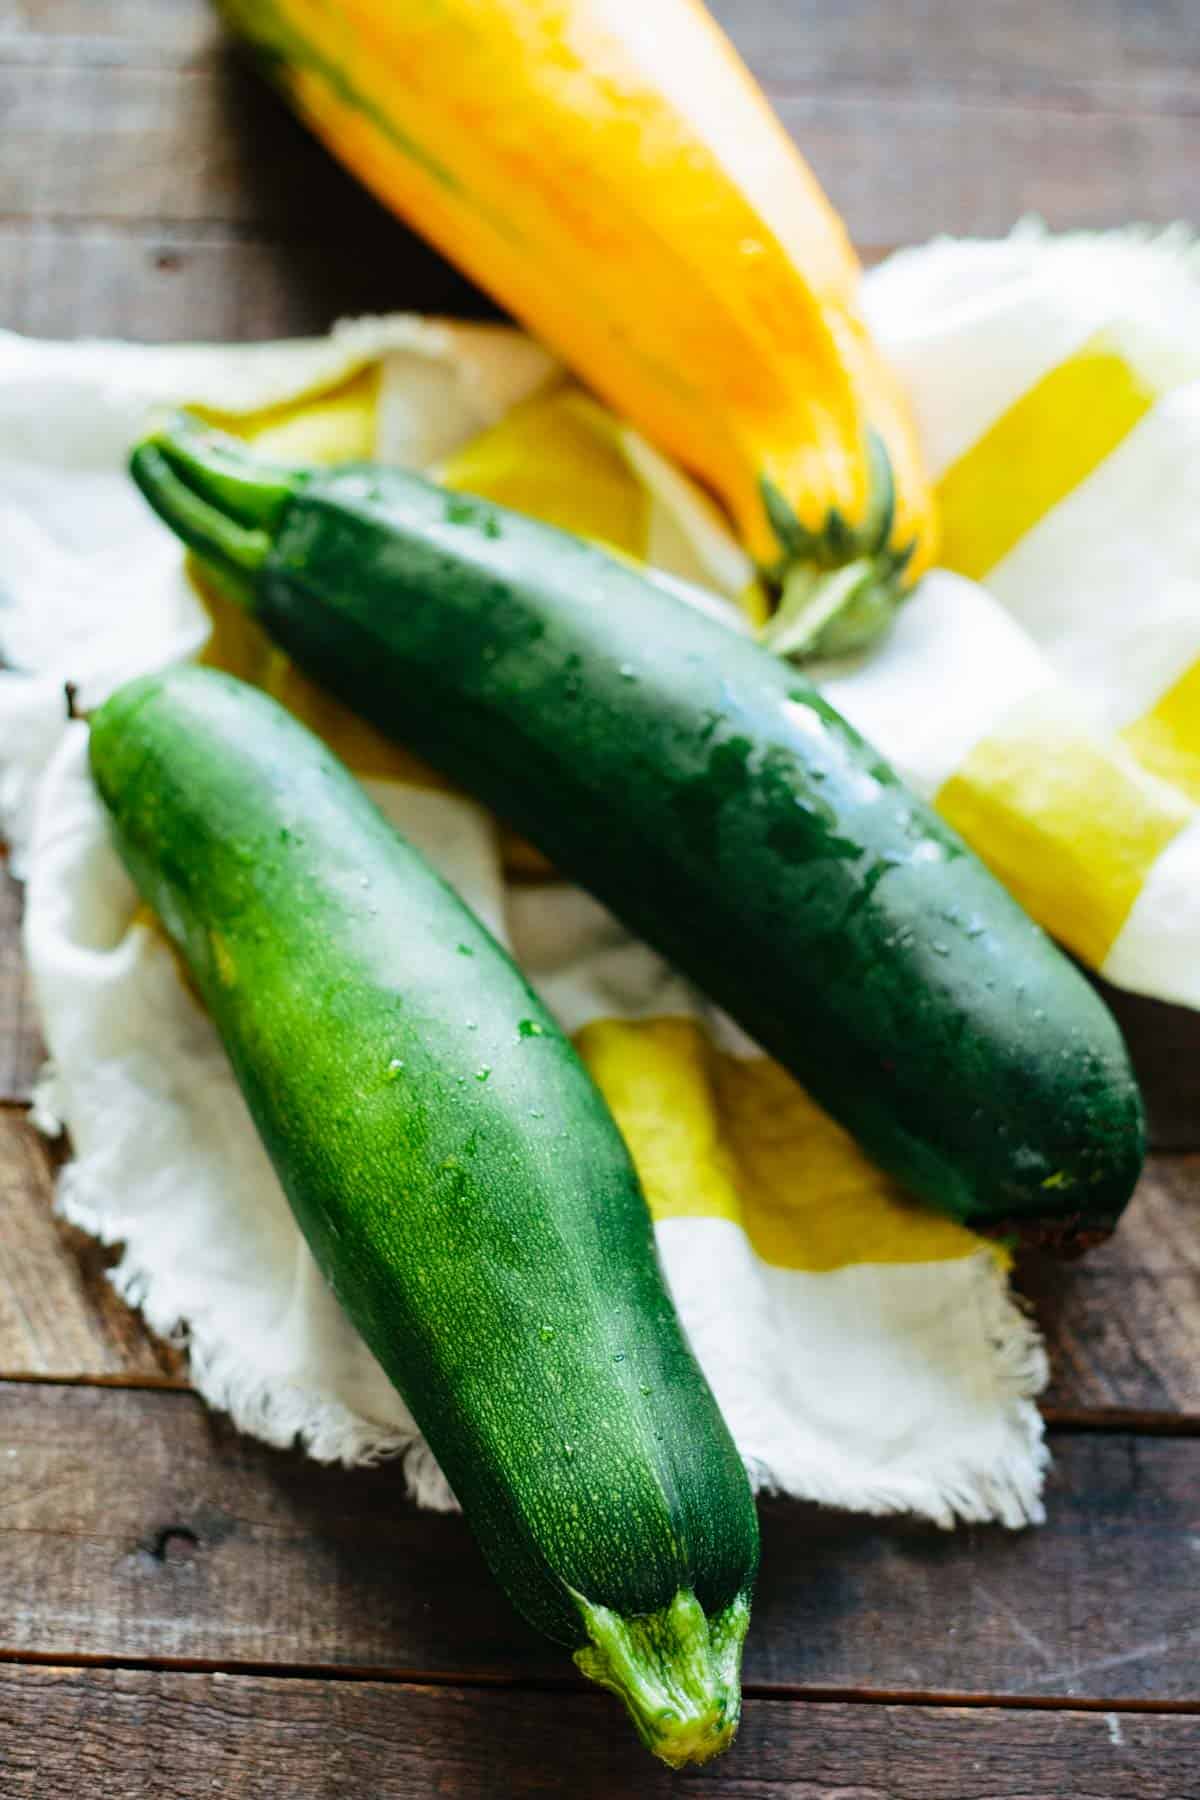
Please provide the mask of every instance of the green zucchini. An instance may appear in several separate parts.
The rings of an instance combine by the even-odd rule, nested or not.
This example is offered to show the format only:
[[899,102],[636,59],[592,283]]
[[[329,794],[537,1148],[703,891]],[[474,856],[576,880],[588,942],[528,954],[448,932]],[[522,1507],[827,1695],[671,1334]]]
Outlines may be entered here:
[[1135,1185],[1145,1151],[1141,1100],[1117,1026],[1091,987],[965,846],[795,670],[613,558],[549,526],[376,465],[302,471],[263,464],[185,419],[135,450],[131,471],[153,506],[300,665],[377,725],[417,750],[492,806],[701,987],[792,1072],[877,1161],[926,1200],[976,1228],[1075,1249],[1109,1232]]
[[318,740],[266,695],[215,672],[184,666],[122,687],[91,721],[90,764],[125,864],[183,955],[227,1049],[250,1110],[316,1260],[425,1433],[499,1581],[532,1624],[572,1649],[585,1672],[622,1696],[646,1745],[671,1764],[705,1760],[726,1746],[738,1723],[740,1658],[759,1546],[746,1471],[681,1328],[660,1273],[644,1196],[618,1130],[576,1053],[498,944]]

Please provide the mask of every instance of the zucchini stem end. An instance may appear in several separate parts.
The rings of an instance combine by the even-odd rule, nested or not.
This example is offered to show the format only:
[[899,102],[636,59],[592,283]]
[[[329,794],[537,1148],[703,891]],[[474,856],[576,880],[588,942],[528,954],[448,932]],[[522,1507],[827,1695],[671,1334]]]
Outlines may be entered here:
[[658,1759],[675,1768],[704,1763],[727,1749],[736,1732],[741,1711],[740,1663],[750,1612],[748,1595],[741,1594],[710,1620],[693,1592],[681,1589],[667,1606],[656,1613],[625,1618],[574,1593],[590,1642],[573,1657],[581,1672],[621,1698],[643,1743]]

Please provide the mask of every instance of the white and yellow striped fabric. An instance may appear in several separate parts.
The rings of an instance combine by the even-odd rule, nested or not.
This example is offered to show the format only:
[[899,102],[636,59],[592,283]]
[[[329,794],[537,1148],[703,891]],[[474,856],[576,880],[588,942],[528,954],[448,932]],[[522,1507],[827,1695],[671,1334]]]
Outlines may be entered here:
[[[176,547],[121,483],[118,466],[149,405],[188,400],[273,455],[332,460],[369,453],[437,469],[444,480],[550,519],[725,599],[732,628],[751,629],[761,607],[749,566],[711,502],[516,333],[402,321],[365,322],[322,344],[218,352],[0,343],[0,587],[5,651],[27,674],[0,676],[0,799],[29,871],[28,946],[56,1069],[41,1091],[43,1116],[67,1121],[77,1149],[59,1198],[71,1218],[127,1248],[115,1277],[159,1329],[189,1331],[196,1385],[247,1429],[347,1460],[403,1451],[418,1496],[442,1504],[446,1493],[403,1408],[316,1278],[213,1039],[112,854],[84,766],[83,727],[62,728],[58,685],[71,678],[90,702],[132,669],[195,653],[262,684],[323,733],[504,939],[578,1042],[639,1162],[672,1291],[759,1485],[853,1508],[1020,1522],[1038,1517],[1044,1452],[1034,1403],[1045,1361],[994,1249],[900,1194],[788,1077],[600,908],[475,807],[300,676],[237,611],[188,587]],[[1200,568],[1187,492],[1188,351],[1197,287],[1183,247],[1124,239],[1050,242],[1028,233],[1002,245],[940,245],[899,258],[871,277],[874,322],[910,383],[942,491],[949,570],[929,576],[885,643],[854,665],[819,672],[825,692],[951,818],[1042,922],[1112,979],[1175,999],[1198,1000],[1195,802],[1200,789],[1194,681],[1200,661]]]
[[[928,680],[908,689],[914,706],[931,705],[928,753],[912,773],[1043,925],[1117,985],[1200,1006],[1197,893],[1200,861],[1200,255],[1182,231],[1050,238],[1032,225],[1002,243],[940,244],[899,256],[877,273],[870,287],[871,315],[913,395],[942,510],[943,564],[982,586],[963,590],[957,657],[951,632],[938,632],[938,655],[920,659]],[[941,732],[938,719],[951,709],[964,729]],[[883,746],[903,762],[898,742],[877,731]],[[928,601],[905,623],[915,633]]]

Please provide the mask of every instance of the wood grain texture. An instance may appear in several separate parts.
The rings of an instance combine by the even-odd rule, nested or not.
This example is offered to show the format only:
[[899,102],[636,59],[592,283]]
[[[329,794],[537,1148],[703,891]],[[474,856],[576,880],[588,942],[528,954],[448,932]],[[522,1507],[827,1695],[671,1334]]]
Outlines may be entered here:
[[21,1111],[0,1107],[0,1374],[98,1380],[115,1378],[182,1384],[183,1355],[151,1337],[134,1312],[121,1301],[104,1277],[114,1254],[54,1216],[52,1209],[53,1180],[62,1152],[33,1129]]
[[[55,1224],[48,1208],[52,1159],[12,1112],[0,1114],[0,1374],[40,1375],[41,1384],[0,1383],[0,1795],[155,1800],[522,1796],[568,1792],[585,1800],[683,1791],[647,1761],[605,1697],[576,1690],[567,1663],[515,1621],[484,1572],[460,1521],[415,1514],[395,1469],[342,1474],[243,1441],[187,1394],[57,1386],[52,1378],[153,1383],[180,1377],[103,1281],[105,1255]],[[1200,1686],[1198,1438],[1058,1432],[1048,1527],[1036,1534],[940,1533],[771,1505],[765,1509],[766,1568],[750,1653],[751,1698],[738,1751],[687,1792],[774,1800],[1200,1800],[1200,1718],[1022,1708],[1032,1696],[1196,1705]],[[207,0],[0,0],[0,325],[52,336],[244,339],[323,331],[340,315],[396,307],[478,313],[487,303],[353,185],[226,50]],[[1190,0],[841,0],[712,0],[869,254],[941,231],[1000,231],[1029,209],[1061,225],[1200,215],[1200,9]],[[1120,1236],[1076,1267],[1028,1264],[1020,1273],[1056,1354],[1056,1414],[1086,1420],[1154,1414],[1190,1428],[1200,1416],[1200,1168],[1185,1157],[1158,1159]],[[1200,1122],[1200,1034],[1188,1014],[1122,998],[1160,1144],[1196,1145]],[[39,1055],[16,945],[13,889],[0,893],[0,1094],[25,1095]],[[18,1654],[339,1670],[338,1680],[3,1665]],[[976,1694],[996,1688],[1019,1708],[813,1704],[795,1693]],[[369,1670],[551,1685],[553,1692],[355,1680]]]
[[[1197,211],[1196,167],[1200,166],[1200,111],[1083,109],[1047,98],[1035,106],[989,94],[965,99],[955,91],[829,92],[776,91],[777,108],[860,244],[874,246],[921,240],[936,232],[1004,232],[1023,212],[1038,211],[1054,225],[1119,223],[1138,217],[1165,222]],[[346,239],[335,209],[344,179],[239,60],[225,51],[211,62],[187,68],[0,64],[0,117],[5,118],[5,153],[0,168],[0,214],[50,223],[113,221],[226,225],[281,237]]]
[[606,1695],[450,1690],[426,1686],[245,1678],[142,1671],[19,1667],[0,1668],[0,1768],[7,1800],[41,1800],[74,1790],[102,1800],[272,1800],[279,1794],[337,1800],[499,1800],[568,1792],[574,1800],[655,1800],[685,1793],[694,1800],[974,1800],[1057,1800],[1076,1791],[1093,1800],[1193,1800],[1200,1791],[1200,1718],[1088,1712],[806,1704],[750,1699],[735,1747],[718,1763],[682,1779],[650,1762]]
[[[405,1499],[399,1469],[331,1470],[245,1440],[186,1394],[0,1383],[0,1595],[0,1656],[185,1659],[223,1667],[436,1673],[450,1679],[570,1680],[570,1663],[516,1618],[488,1576],[460,1518],[419,1514]],[[1163,1700],[1200,1706],[1200,1517],[1197,1513],[1200,1441],[1083,1432],[1056,1438],[1047,1525],[1035,1533],[979,1529],[948,1534],[902,1522],[878,1523],[777,1501],[765,1505],[763,1572],[747,1654],[747,1681],[757,1689],[1073,1698],[1102,1702]]]
[[[258,80],[231,58],[207,0],[0,0],[0,116],[5,120],[5,153],[0,166],[0,324],[45,335],[120,334],[156,341],[188,337],[251,338],[325,330],[340,315],[397,307],[479,314],[488,304],[345,177]],[[1042,210],[1057,225],[1196,215],[1200,210],[1193,75],[1200,62],[1200,10],[1172,0],[1072,0],[1055,8],[1027,0],[966,8],[957,0],[854,0],[833,10],[819,0],[725,0],[715,9],[783,110],[867,254],[940,231],[1004,230],[1026,210]]]
[[[333,203],[344,190],[341,172],[240,58],[226,49],[203,66],[172,69],[114,63],[36,66],[0,64],[0,114],[5,120],[5,154],[0,168],[0,215],[36,220],[217,222],[303,236],[314,218],[336,221]],[[338,221],[338,241],[347,241]]]
[[109,62],[180,65],[211,55],[223,37],[220,22],[207,0],[114,0],[0,0],[0,61],[87,65]]
[[[834,9],[824,0],[712,0],[711,8],[763,83],[778,90],[808,85],[838,92],[867,85],[937,91],[949,85],[962,94],[988,88],[1031,104],[1051,93],[1116,107],[1151,103],[1188,111],[1192,103],[1191,81],[1200,66],[1200,16],[1187,0],[1061,0],[1049,8],[1037,0],[1006,0],[1002,6],[965,6],[957,0],[844,0]],[[143,66],[194,66],[218,54],[222,30],[207,0],[163,0],[149,8],[142,0],[0,0],[0,61],[86,66],[114,62]]]
[[[1175,1419],[1200,1424],[1200,1154],[1154,1158],[1121,1229],[1109,1243],[1073,1265],[1030,1256],[1017,1269],[1017,1288],[1032,1300],[1050,1352],[1054,1380],[1045,1400],[1051,1418]],[[114,1256],[51,1214],[54,1153],[17,1108],[0,1109],[0,1378],[51,1377],[71,1381],[101,1380],[140,1385],[186,1385],[186,1357],[152,1336],[104,1278]]]
[[1098,978],[1092,980],[1111,1009],[1124,1034],[1145,1095],[1150,1141],[1158,1149],[1186,1150],[1200,1147],[1200,1012],[1119,990]]
[[1193,79],[1200,64],[1200,15],[1189,0],[1011,0],[978,6],[951,0],[843,0],[834,8],[824,0],[710,0],[710,5],[762,83],[779,91],[809,83],[842,94],[864,85],[920,92],[950,89],[963,98],[991,90],[1009,102],[1033,105],[1053,94],[1114,109],[1150,103],[1189,111],[1194,103]]
[[230,240],[223,228],[164,226],[145,228],[109,223],[63,227],[0,219],[0,326],[44,337],[113,336],[148,342],[257,340],[323,334],[339,319],[367,313],[410,310],[465,317],[495,317],[495,310],[447,265],[347,182],[345,216],[363,220],[354,248],[328,231],[294,241]]
[[1065,1265],[1042,1258],[1027,1258],[1018,1270],[1017,1288],[1032,1300],[1050,1351],[1053,1376],[1045,1401],[1049,1416],[1156,1413],[1200,1420],[1200,1155],[1155,1158],[1115,1237],[1078,1262]]
[[22,888],[0,863],[0,1101],[27,1099],[44,1055],[33,996],[23,958],[21,944]]

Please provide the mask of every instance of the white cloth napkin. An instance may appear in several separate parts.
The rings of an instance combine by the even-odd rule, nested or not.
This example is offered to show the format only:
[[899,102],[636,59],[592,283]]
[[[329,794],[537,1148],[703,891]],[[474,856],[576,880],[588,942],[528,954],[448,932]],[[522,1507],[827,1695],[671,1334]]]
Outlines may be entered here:
[[[332,1299],[297,1232],[214,1035],[115,857],[85,766],[85,726],[66,723],[61,685],[72,680],[88,706],[125,675],[200,650],[211,628],[172,539],[150,516],[121,471],[149,407],[184,401],[242,415],[332,389],[366,364],[382,370],[373,441],[385,457],[428,465],[501,420],[555,372],[545,353],[511,331],[395,319],[359,322],[323,342],[233,349],[40,344],[0,336],[0,641],[11,668],[0,676],[0,807],[18,865],[28,874],[27,946],[54,1066],[38,1088],[37,1117],[69,1126],[76,1156],[60,1180],[59,1206],[87,1231],[126,1247],[112,1279],[159,1332],[187,1338],[195,1387],[249,1432],[348,1463],[400,1452],[418,1498],[442,1506],[450,1497],[406,1410]],[[1179,725],[1169,699],[1200,658],[1200,387],[1189,385],[1200,329],[1187,248],[1123,239],[1057,243],[1027,233],[1005,245],[937,245],[885,264],[868,287],[876,327],[909,379],[946,506],[951,557],[987,584],[937,571],[871,657],[824,675],[825,692],[970,834],[1038,915],[1115,979],[1173,998],[1198,999],[1195,815],[1186,706]],[[771,1064],[588,897],[562,883],[508,880],[496,824],[469,800],[391,774],[367,782],[380,803],[508,943],[586,1054],[636,1151],[676,1303],[758,1484],[856,1509],[1021,1523],[1038,1517],[1045,1453],[1033,1398],[1046,1374],[1042,1349],[990,1249],[902,1198]],[[711,508],[637,438],[612,423],[623,469],[646,493],[644,557],[734,595],[747,567]],[[1035,492],[1009,452],[1022,406],[1061,440]],[[1085,472],[1073,449],[1089,419],[1104,426]],[[1157,492],[1164,443],[1173,449],[1171,497]],[[1062,402],[1083,391],[1091,408],[1064,418]],[[1057,542],[1017,578],[1046,530]]]

